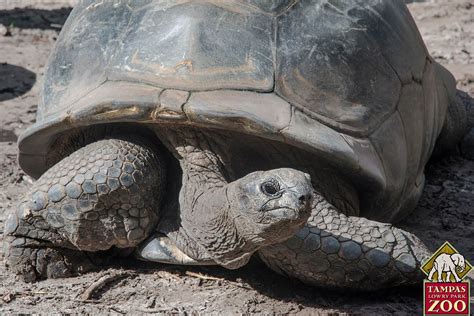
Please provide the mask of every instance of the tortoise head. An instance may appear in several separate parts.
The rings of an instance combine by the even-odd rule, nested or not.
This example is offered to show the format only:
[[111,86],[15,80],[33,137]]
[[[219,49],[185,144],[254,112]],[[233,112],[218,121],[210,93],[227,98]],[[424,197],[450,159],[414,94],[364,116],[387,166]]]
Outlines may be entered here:
[[228,189],[229,202],[233,206],[232,210],[235,217],[235,222],[240,233],[249,239],[262,238],[278,242],[288,238],[288,232],[300,227],[309,217],[311,199],[313,190],[309,175],[293,169],[284,168],[267,171],[259,171],[251,173],[231,184]]
[[229,184],[214,194],[213,200],[221,205],[221,211],[217,220],[208,221],[211,225],[209,230],[201,235],[199,239],[200,243],[211,256],[215,262],[227,268],[237,268],[247,263],[253,253],[260,248],[264,246],[281,242],[293,236],[306,222],[309,216],[313,191],[309,175],[297,170],[286,168],[264,171],[259,171],[251,173]]

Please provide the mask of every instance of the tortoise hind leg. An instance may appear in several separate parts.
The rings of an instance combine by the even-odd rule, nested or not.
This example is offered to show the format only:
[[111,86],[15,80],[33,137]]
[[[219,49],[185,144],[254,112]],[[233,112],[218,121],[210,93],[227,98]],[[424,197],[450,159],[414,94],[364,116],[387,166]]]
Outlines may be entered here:
[[428,257],[428,251],[422,242],[413,235],[391,225],[373,221],[359,217],[348,217],[337,210],[321,196],[317,196],[313,206],[313,210],[306,226],[293,237],[283,243],[264,247],[259,252],[261,259],[273,270],[281,274],[296,278],[308,284],[325,287],[372,290],[380,288],[421,282],[423,274],[419,268],[422,260]]
[[152,147],[141,141],[129,141],[117,139],[106,139],[87,145],[65,158],[46,172],[33,186],[29,193],[25,196],[16,212],[10,214],[5,227],[5,241],[7,266],[15,272],[24,276],[25,280],[33,282],[36,278],[69,276],[92,269],[94,266],[89,259],[91,253],[109,249],[113,247],[124,248],[134,247],[148,236],[156,226],[161,197],[163,193],[165,172],[163,160]]

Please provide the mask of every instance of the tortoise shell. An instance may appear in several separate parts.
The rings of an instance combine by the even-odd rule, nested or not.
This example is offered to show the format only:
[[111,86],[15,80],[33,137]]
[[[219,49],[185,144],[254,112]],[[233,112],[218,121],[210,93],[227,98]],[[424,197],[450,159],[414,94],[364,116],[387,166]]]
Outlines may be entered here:
[[164,1],[83,1],[73,10],[60,35],[47,67],[36,123],[23,134],[19,141],[21,166],[30,175],[38,177],[49,167],[46,158],[58,136],[80,127],[119,122],[133,122],[139,124],[182,124],[236,131],[286,143],[312,153],[335,168],[352,183],[359,193],[361,204],[365,209],[389,212],[412,206],[420,194],[423,182],[423,170],[443,125],[448,96],[444,89],[436,88],[445,81],[454,86],[453,78],[430,58],[415,24],[403,1],[328,0],[306,1],[302,0],[190,1],[186,0]]

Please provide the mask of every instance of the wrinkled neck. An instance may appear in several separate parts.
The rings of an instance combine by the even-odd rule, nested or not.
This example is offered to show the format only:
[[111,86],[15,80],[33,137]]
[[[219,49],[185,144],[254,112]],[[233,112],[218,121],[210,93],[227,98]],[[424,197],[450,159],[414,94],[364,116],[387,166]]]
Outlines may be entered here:
[[[220,150],[223,140],[203,132],[191,130],[181,130],[177,131],[168,131],[166,138],[169,142],[168,146],[174,150],[180,164],[182,172],[182,185],[179,195],[179,215],[173,228],[162,232],[167,234],[185,254],[199,261],[212,260],[224,266],[229,258],[240,258],[236,262],[229,263],[229,268],[245,264],[248,260],[248,247],[244,239],[240,237],[234,223],[234,214],[227,195],[228,184],[224,172],[224,167],[226,159],[224,152]],[[245,257],[245,262],[242,261],[241,257]]]
[[257,245],[250,240],[247,240],[238,230],[236,224],[236,215],[236,210],[231,207],[228,189],[232,184],[225,185],[225,187],[204,192],[197,200],[193,207],[193,216],[182,219],[182,227],[187,234],[192,239],[217,263],[227,268],[234,269],[242,266],[247,263],[253,252],[257,250]]

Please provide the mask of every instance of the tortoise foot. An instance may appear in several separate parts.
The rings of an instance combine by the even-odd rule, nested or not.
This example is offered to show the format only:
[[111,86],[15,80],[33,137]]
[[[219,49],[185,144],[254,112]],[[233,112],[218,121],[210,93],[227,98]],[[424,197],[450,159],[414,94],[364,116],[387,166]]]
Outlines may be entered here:
[[39,241],[35,239],[20,237],[10,237],[5,241],[6,265],[9,270],[18,275],[26,282],[33,282],[41,279],[50,278],[61,278],[74,276],[98,269],[98,266],[93,263],[86,254],[79,251],[65,248],[51,248],[55,246],[51,243]]

